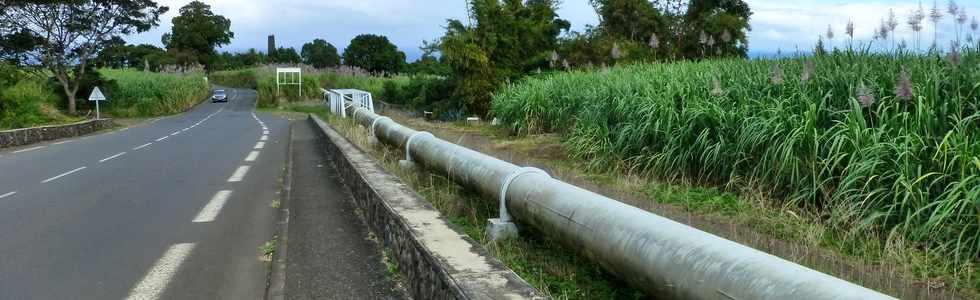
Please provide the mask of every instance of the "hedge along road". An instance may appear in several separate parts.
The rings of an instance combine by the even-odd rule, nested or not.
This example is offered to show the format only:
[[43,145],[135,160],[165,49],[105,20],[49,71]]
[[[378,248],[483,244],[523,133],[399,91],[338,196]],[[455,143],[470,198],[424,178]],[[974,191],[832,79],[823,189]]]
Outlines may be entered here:
[[[276,198],[289,137],[287,120],[254,112],[256,93],[250,90],[229,90],[230,103],[204,103],[186,113],[130,129],[25,148],[30,151],[11,149],[0,154],[0,292],[1,299],[260,299],[265,293],[267,266],[260,258],[258,247],[273,237],[276,211],[268,206]],[[253,149],[260,140],[265,142],[263,149]]]

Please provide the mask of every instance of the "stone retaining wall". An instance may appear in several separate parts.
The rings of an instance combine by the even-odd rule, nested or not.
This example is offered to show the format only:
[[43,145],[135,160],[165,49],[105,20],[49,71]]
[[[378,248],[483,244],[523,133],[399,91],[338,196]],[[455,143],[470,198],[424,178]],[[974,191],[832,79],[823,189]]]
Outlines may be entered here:
[[544,299],[544,296],[502,263],[488,254],[482,246],[451,225],[439,212],[397,177],[388,173],[370,156],[354,145],[317,117],[310,115],[310,122],[320,135],[320,142],[328,159],[332,161],[344,182],[353,194],[355,205],[361,211],[361,215],[386,249],[392,253],[407,289],[415,299]]
[[0,148],[28,145],[44,141],[66,138],[89,134],[104,129],[112,127],[113,123],[111,119],[101,119],[99,120],[90,120],[72,124],[45,126],[4,131],[0,131]]

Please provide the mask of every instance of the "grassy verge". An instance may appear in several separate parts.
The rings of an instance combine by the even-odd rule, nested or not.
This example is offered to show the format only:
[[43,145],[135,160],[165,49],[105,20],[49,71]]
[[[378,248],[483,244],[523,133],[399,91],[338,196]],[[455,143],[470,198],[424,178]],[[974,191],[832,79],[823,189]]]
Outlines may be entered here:
[[43,73],[31,72],[20,70],[12,66],[0,62],[0,130],[14,129],[48,125],[64,124],[77,122],[84,119],[62,114],[58,109],[59,97],[49,86]]
[[105,78],[114,82],[113,86],[105,91],[109,100],[105,102],[103,108],[107,114],[114,117],[129,118],[149,117],[167,115],[183,112],[191,108],[209,97],[210,88],[203,75],[197,73],[181,74],[152,73],[133,70],[104,69],[99,71]]
[[[122,70],[104,69],[99,71],[104,80],[100,87],[110,100],[100,103],[103,115],[115,118],[141,118],[173,114],[185,111],[209,97],[210,89],[202,74],[172,74],[143,72],[132,70]],[[85,120],[86,116],[68,116],[59,111],[59,104],[63,103],[46,72],[28,72],[5,66],[0,72],[12,76],[0,83],[0,129],[10,129],[71,123]],[[78,94],[79,107],[92,108],[85,95]]]

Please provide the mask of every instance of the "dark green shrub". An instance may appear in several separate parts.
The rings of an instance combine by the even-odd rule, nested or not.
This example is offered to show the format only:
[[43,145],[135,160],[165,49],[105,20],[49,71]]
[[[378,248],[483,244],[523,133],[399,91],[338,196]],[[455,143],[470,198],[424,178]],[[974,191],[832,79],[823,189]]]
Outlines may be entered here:
[[38,126],[63,118],[53,106],[57,100],[57,96],[42,83],[34,80],[23,80],[3,90],[0,94],[0,104],[3,108],[0,112],[0,128],[20,128]]
[[246,69],[244,70],[214,72],[210,74],[209,79],[212,84],[230,87],[256,89],[258,85],[257,76],[257,72],[253,69]]

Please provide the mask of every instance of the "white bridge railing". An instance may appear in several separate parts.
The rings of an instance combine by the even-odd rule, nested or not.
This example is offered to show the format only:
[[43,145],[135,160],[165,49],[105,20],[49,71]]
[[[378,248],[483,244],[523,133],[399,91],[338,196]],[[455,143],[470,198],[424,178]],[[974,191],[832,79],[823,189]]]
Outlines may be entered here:
[[330,109],[331,113],[345,118],[347,117],[346,110],[352,105],[367,109],[372,112],[375,112],[372,94],[365,91],[354,89],[321,89],[324,95],[324,102]]

